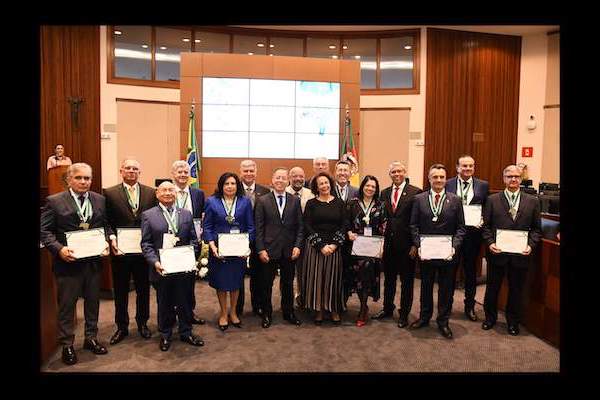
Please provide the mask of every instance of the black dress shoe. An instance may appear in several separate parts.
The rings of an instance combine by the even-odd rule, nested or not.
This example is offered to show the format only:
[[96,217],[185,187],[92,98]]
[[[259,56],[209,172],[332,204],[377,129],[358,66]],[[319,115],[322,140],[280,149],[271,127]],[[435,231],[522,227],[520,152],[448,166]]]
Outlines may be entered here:
[[205,320],[194,315],[193,315],[191,319],[191,323],[193,324],[200,325],[204,325],[206,321]]
[[302,324],[301,320],[300,320],[296,317],[294,313],[290,313],[292,314],[284,315],[283,319],[287,321],[292,324],[299,326]]
[[424,321],[420,319],[419,319],[410,324],[409,330],[410,329],[419,329],[426,326],[429,326],[429,321]]
[[520,332],[519,327],[518,325],[508,325],[508,333],[513,336],[517,336],[519,333]]
[[453,335],[451,329],[446,325],[442,326],[437,327],[442,335],[443,336],[448,339],[451,339]]
[[477,318],[474,308],[465,308],[465,314],[468,319],[474,322],[477,321]]
[[161,351],[168,351],[170,347],[171,343],[172,342],[168,339],[161,337],[160,340],[159,347]]
[[201,337],[191,334],[192,335],[182,337],[180,338],[183,342],[196,346],[204,346],[204,342]]
[[110,339],[109,343],[111,344],[109,345],[114,345],[120,342],[127,336],[128,336],[128,331],[118,329],[113,335]]
[[96,339],[85,339],[84,342],[83,348],[91,351],[95,354],[99,355],[106,354],[108,353],[107,349]]
[[264,329],[269,328],[271,325],[272,320],[271,319],[268,315],[263,315],[262,318],[262,324],[261,324]]
[[400,328],[404,328],[408,326],[408,319],[406,318],[400,317],[398,321],[398,325],[396,325]]
[[388,318],[393,316],[393,312],[389,312],[384,310],[382,310],[375,314],[376,315],[371,316],[371,319],[382,320],[380,319]]
[[152,334],[150,330],[145,323],[144,325],[140,325],[138,328],[139,333],[142,338],[147,339],[151,338]]
[[[261,308],[254,308],[253,311],[254,314],[258,316],[262,317],[264,313],[264,310]],[[242,314],[237,313],[240,315]]]
[[495,324],[495,322],[491,321],[486,319],[482,324],[482,329],[485,330],[490,330]]
[[68,365],[72,365],[78,362],[77,357],[73,346],[71,345],[69,346],[63,346],[62,353],[62,362]]

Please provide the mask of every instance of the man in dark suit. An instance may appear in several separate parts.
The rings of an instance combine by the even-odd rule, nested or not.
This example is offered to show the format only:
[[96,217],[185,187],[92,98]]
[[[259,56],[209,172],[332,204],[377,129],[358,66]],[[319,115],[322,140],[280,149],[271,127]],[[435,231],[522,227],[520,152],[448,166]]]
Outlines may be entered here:
[[329,167],[329,162],[327,157],[315,157],[313,160],[313,176],[306,180],[305,181],[304,186],[309,189],[310,189],[310,185],[314,176],[315,176],[322,172],[326,172],[326,173],[330,174]]
[[[100,228],[104,229],[107,242],[112,231],[106,219],[105,197],[97,193],[89,191],[92,180],[92,169],[87,163],[74,163],[67,169],[68,190],[47,197],[45,205],[41,212],[40,235],[41,243],[53,254],[53,271],[56,279],[58,314],[58,340],[62,347],[62,361],[69,366],[78,362],[73,345],[74,341],[74,324],[76,304],[79,296],[84,297],[85,338],[83,348],[91,351],[96,354],[106,354],[108,349],[97,340],[99,307],[99,296],[101,280],[101,257],[77,258],[77,252],[67,246],[66,232]],[[101,255],[109,255],[108,243],[106,243],[106,249]]]
[[[509,335],[518,335],[522,312],[522,295],[532,252],[540,241],[541,235],[540,203],[536,197],[520,190],[521,173],[517,165],[508,165],[503,172],[504,183],[506,187],[504,191],[489,196],[484,211],[484,222],[482,235],[487,247],[487,258],[488,262],[486,291],[484,301],[485,320],[482,325],[482,329],[489,330],[494,326],[497,320],[497,304],[499,291],[505,274],[507,275],[509,288],[506,309],[506,317]],[[503,252],[496,244],[497,229],[527,231],[527,246],[521,254]]]
[[[243,160],[240,164],[240,176],[245,193],[250,200],[254,209],[257,199],[262,196],[271,192],[269,188],[256,183],[257,169],[256,163],[252,160]],[[257,315],[262,316],[263,311],[260,305],[260,290],[257,278],[256,269],[260,264],[255,248],[253,246],[249,261],[249,268],[246,273],[250,275],[250,291],[252,308],[252,312]],[[236,306],[237,315],[242,316],[245,300],[245,279],[243,279]]]
[[[129,288],[131,277],[133,276],[136,292],[136,319],[138,331],[143,338],[147,339],[151,337],[151,332],[147,326],[147,322],[149,318],[149,285],[147,265],[141,253],[124,255],[118,247],[118,237],[111,235],[110,239],[117,239],[117,247],[113,247],[113,256],[111,261],[114,291],[116,331],[110,339],[110,345],[117,344],[127,336],[129,323],[128,306]],[[112,230],[116,233],[119,228],[141,228],[141,213],[157,204],[154,188],[142,184],[138,182],[141,171],[140,163],[134,159],[126,159],[121,163],[120,172],[123,182],[104,190],[106,205],[107,218]]]
[[191,287],[189,283],[189,276],[192,272],[176,273],[165,275],[159,256],[159,249],[180,246],[192,245],[196,258],[200,252],[194,226],[192,215],[187,209],[176,207],[175,201],[177,196],[175,186],[171,182],[165,181],[159,185],[155,194],[160,204],[142,213],[141,222],[142,237],[141,244],[143,255],[149,266],[149,279],[153,282],[157,292],[158,320],[158,328],[161,337],[159,344],[160,351],[166,351],[170,348],[172,331],[177,317],[179,324],[178,333],[182,341],[195,346],[204,346],[203,340],[192,333],[191,315],[189,298]]
[[383,309],[371,318],[380,319],[391,317],[395,308],[394,301],[396,290],[397,275],[400,275],[401,287],[400,304],[398,326],[404,329],[408,324],[408,317],[412,308],[417,249],[413,244],[410,233],[409,225],[414,196],[421,192],[420,188],[409,184],[406,180],[406,168],[404,164],[398,161],[393,161],[389,166],[389,175],[392,181],[392,185],[382,191],[380,198],[384,201],[387,218],[387,224],[385,233],[383,263],[384,273],[384,300]]
[[[193,219],[201,221],[203,215],[205,198],[204,193],[201,189],[190,187],[188,184],[190,176],[190,167],[186,160],[177,160],[172,164],[171,171],[173,182],[176,186],[176,206],[180,208],[185,208],[192,214]],[[205,320],[197,316],[194,311],[196,305],[195,290],[196,274],[191,274],[189,282],[191,288],[189,301],[190,305],[190,319],[193,324],[204,324]]]
[[[418,247],[418,251],[421,262],[421,302],[420,319],[410,324],[410,329],[418,329],[428,325],[433,313],[433,290],[435,273],[438,273],[438,312],[437,319],[438,329],[446,339],[452,339],[452,332],[448,324],[451,313],[454,288],[454,271],[456,264],[456,254],[460,249],[465,233],[463,208],[461,200],[456,195],[445,191],[446,177],[446,168],[441,164],[435,164],[430,167],[428,175],[431,190],[416,195],[411,213],[410,226],[414,246]],[[451,236],[451,254],[445,259],[426,259],[422,253],[421,242],[421,235],[440,235]]]
[[[476,225],[466,225],[466,234],[462,244],[460,253],[456,256],[458,264],[462,258],[464,277],[464,285],[465,291],[464,308],[464,312],[467,318],[472,321],[477,321],[475,310],[476,276],[476,261],[480,251],[481,245],[481,228],[483,224],[483,213]],[[489,188],[488,182],[474,177],[475,161],[470,155],[463,155],[458,158],[456,168],[458,175],[448,180],[446,184],[446,192],[457,194],[463,203],[463,207],[478,205],[482,208],[487,199]]]
[[255,211],[256,249],[261,265],[257,265],[257,273],[260,283],[263,313],[262,318],[262,328],[268,328],[272,323],[272,287],[278,266],[280,271],[280,283],[281,305],[284,320],[299,326],[301,322],[295,315],[293,305],[293,284],[296,261],[300,255],[304,234],[301,205],[299,199],[285,190],[288,183],[288,170],[284,168],[278,168],[273,172],[272,181],[274,191],[270,194],[259,197],[256,202]]

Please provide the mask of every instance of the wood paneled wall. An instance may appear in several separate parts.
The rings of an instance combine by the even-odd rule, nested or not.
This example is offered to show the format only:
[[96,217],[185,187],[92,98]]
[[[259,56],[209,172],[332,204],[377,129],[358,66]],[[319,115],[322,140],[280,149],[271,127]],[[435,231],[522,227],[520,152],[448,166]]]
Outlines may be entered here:
[[[340,146],[343,135],[345,113],[344,106],[348,104],[353,127],[354,143],[358,150],[356,131],[360,124],[360,65],[358,61],[279,56],[275,57],[254,55],[194,53],[181,53],[180,134],[181,158],[186,159],[189,113],[192,101],[195,101],[196,129],[198,150],[201,154],[202,142],[202,112],[201,108],[202,96],[201,85],[203,76],[319,81],[340,82]],[[239,165],[243,158],[201,158],[202,168],[200,175],[201,188],[209,195],[213,193],[220,175],[228,170],[239,174]],[[256,158],[258,183],[267,185],[271,183],[271,173],[274,168],[280,166],[290,167],[299,166],[304,169],[307,179],[313,175],[312,160],[276,159]],[[331,170],[337,160],[332,160],[329,165]]]
[[472,154],[476,162],[476,176],[489,181],[491,190],[503,189],[502,171],[505,166],[516,161],[516,155],[521,37],[435,29],[428,29],[427,62],[427,82],[424,167],[424,187],[428,187],[428,169],[433,163],[440,162],[447,166],[449,176],[454,176],[456,159],[462,154]]
[[[40,119],[40,189],[43,193],[47,185],[46,163],[49,156],[53,154],[55,145],[61,142],[65,147],[65,153],[74,162],[85,162],[91,165],[93,170],[92,191],[101,192],[100,121],[99,26],[42,26],[40,30],[41,64]],[[84,99],[79,108],[79,123],[78,128],[73,124],[69,97],[79,97]]]

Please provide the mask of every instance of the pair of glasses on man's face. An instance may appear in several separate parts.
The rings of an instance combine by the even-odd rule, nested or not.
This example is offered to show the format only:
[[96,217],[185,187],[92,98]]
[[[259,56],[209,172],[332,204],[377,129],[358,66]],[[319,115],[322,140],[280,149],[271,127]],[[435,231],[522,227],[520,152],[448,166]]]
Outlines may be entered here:
[[512,179],[519,179],[522,177],[519,175],[508,175],[510,176],[505,176],[505,178]]

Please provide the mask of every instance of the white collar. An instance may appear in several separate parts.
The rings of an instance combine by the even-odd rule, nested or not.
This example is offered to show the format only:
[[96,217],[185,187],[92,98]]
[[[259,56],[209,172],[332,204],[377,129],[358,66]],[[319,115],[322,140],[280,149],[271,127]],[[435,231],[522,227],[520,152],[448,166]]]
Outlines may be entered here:
[[519,196],[520,192],[520,189],[518,189],[514,192],[512,192],[507,188],[505,188],[504,192],[510,196],[512,196],[513,193],[515,196]]
[[[442,197],[445,193],[445,188],[443,188],[439,193],[440,197]],[[430,192],[432,196],[435,196],[435,194],[439,194],[432,189],[430,189]]]
[[124,182],[122,182],[123,185],[126,190],[129,190],[130,188],[137,189],[139,186],[139,182],[137,182],[132,186],[131,186]]
[[190,192],[189,186],[187,184],[186,187],[183,189],[180,188],[180,187],[176,185],[177,190],[178,194],[180,192],[185,192],[189,194]]
[[[75,198],[76,199],[78,199],[81,194],[78,194],[74,192],[72,188],[69,188],[69,190],[71,194],[71,196]],[[89,198],[89,191],[87,191],[83,194],[85,199]]]
[[[168,210],[166,206],[162,203],[159,202],[159,207],[166,212],[168,212]],[[175,202],[170,206],[172,207],[174,211],[177,209],[176,203]]]
[[398,191],[402,191],[404,187],[406,184],[406,180],[405,180],[399,185],[394,184],[396,183],[392,183],[392,187],[393,189],[397,187],[400,190]]
[[473,178],[472,176],[467,180],[466,181],[462,179],[462,178],[459,174],[457,177],[460,182],[468,182],[466,183],[472,184],[473,182]]
[[247,185],[243,182],[242,183],[245,191],[249,190],[247,189],[252,189],[250,190],[255,191],[256,182],[253,182],[252,185],[249,186]]

